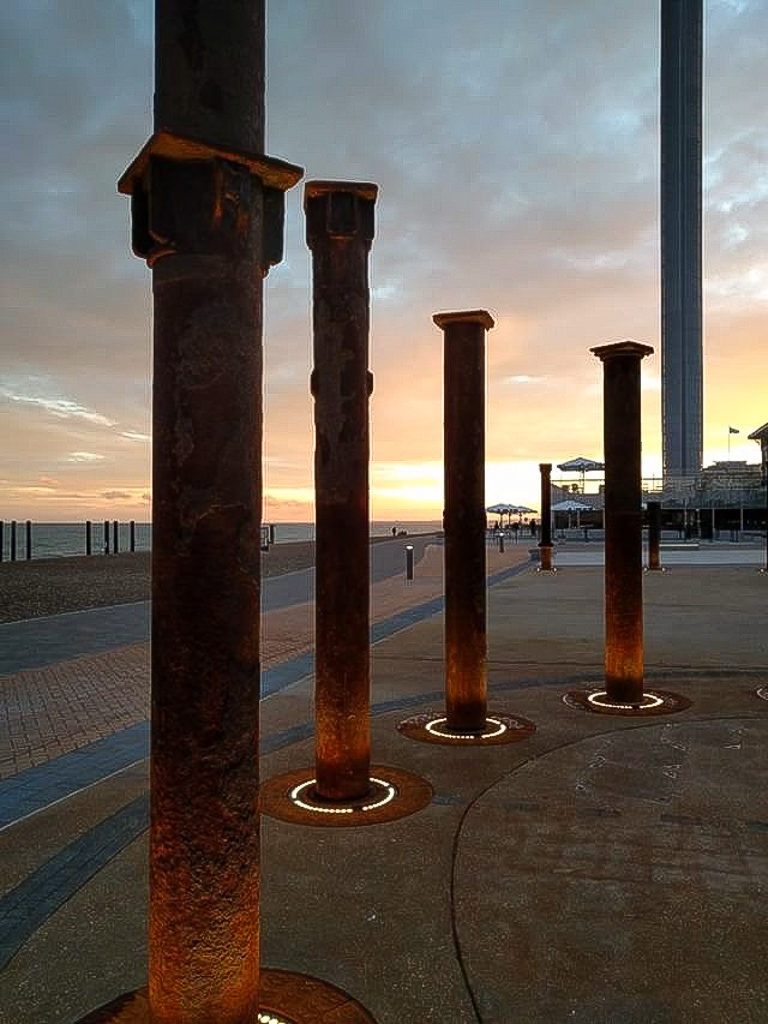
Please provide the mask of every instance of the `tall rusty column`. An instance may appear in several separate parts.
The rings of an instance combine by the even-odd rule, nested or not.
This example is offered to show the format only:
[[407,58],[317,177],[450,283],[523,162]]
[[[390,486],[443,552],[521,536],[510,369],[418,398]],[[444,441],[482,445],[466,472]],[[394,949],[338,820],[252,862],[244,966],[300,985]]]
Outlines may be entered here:
[[543,463],[539,464],[541,482],[541,526],[539,547],[540,551],[540,571],[552,571],[552,566],[551,491],[551,476],[552,464]]
[[374,209],[378,186],[368,183],[311,181],[305,187],[306,238],[313,257],[313,309],[314,365],[311,387],[315,402],[315,471],[316,537],[315,588],[316,625],[315,684],[316,732],[316,796],[330,800],[351,800],[366,796],[370,787],[370,623],[369,480],[369,401],[373,380],[368,368],[369,306],[368,257],[374,233]]
[[661,503],[656,501],[649,501],[647,504],[648,522],[648,567],[649,571],[661,571],[660,552],[661,526]]
[[132,197],[133,249],[152,266],[154,302],[151,781],[149,947],[149,1005],[152,1024],[254,1024],[258,1008],[260,855],[258,809],[260,550],[262,407],[262,280],[270,265],[281,259],[283,191],[300,179],[301,169],[264,157],[264,0],[156,0],[155,132],[117,186]]
[[591,349],[604,365],[605,553],[605,687],[608,698],[617,702],[632,703],[642,700],[644,670],[643,647],[642,534],[641,483],[641,405],[640,360],[654,351],[651,347],[630,340]]
[[485,451],[485,333],[495,325],[488,311],[437,313],[432,319],[444,335],[445,610],[445,657],[446,727],[457,732],[480,732],[485,728],[487,703],[486,650]]

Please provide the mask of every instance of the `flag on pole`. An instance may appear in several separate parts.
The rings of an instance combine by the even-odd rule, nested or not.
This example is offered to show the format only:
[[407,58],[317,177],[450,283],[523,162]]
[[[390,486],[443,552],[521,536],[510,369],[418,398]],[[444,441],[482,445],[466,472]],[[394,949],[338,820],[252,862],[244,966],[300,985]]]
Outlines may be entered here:
[[729,434],[739,434],[740,430],[731,426],[728,427]]

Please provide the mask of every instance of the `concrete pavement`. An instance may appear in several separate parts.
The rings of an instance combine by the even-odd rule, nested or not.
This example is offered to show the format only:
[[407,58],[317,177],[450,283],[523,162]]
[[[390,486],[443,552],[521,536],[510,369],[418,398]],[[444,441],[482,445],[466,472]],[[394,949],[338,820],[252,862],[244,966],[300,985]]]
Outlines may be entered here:
[[[439,551],[426,555],[408,619],[373,646],[373,761],[420,772],[435,789],[431,805],[411,818],[369,828],[309,828],[263,819],[263,957],[265,964],[310,973],[339,986],[362,1002],[380,1024],[399,1022],[637,1024],[757,1024],[768,1019],[766,888],[768,884],[768,705],[754,694],[768,679],[767,580],[748,566],[681,566],[645,581],[647,682],[689,696],[691,709],[666,718],[626,719],[572,710],[561,702],[565,689],[599,682],[602,662],[602,573],[593,566],[566,568],[555,576],[535,574],[520,548],[489,593],[490,706],[534,720],[538,732],[522,743],[476,750],[415,743],[397,733],[396,723],[416,710],[441,709],[442,617],[429,611],[439,599]],[[146,763],[141,760],[0,831],[0,1019],[3,1024],[64,1024],[145,980],[145,865]],[[312,763],[312,680],[304,676],[287,683],[263,701],[263,777]],[[383,623],[409,612],[402,581],[382,585],[374,602]],[[278,670],[290,609],[265,618],[265,650],[273,643]],[[304,604],[291,613],[308,618]]]

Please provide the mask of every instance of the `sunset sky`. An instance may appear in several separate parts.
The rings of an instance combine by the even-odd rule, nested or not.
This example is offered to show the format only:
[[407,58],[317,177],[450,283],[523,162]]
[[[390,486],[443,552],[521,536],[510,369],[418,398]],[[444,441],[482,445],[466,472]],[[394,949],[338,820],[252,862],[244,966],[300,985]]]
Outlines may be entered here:
[[[488,340],[487,500],[538,505],[538,462],[602,455],[601,367],[588,348],[628,337],[655,346],[644,372],[644,472],[660,473],[658,1],[651,0],[273,0],[268,3],[267,152],[306,167],[306,178],[342,178],[378,182],[377,231],[372,250],[372,517],[396,521],[439,518],[442,507],[442,336],[430,319],[434,311],[487,307],[498,321]],[[151,273],[129,251],[129,203],[115,192],[117,178],[151,133],[153,5],[150,0],[5,0],[0,6],[4,148],[0,194],[4,294],[0,391],[0,519],[150,518]],[[705,463],[726,458],[729,425],[742,431],[731,439],[731,458],[759,462],[759,448],[745,436],[768,419],[768,0],[708,0],[705,4]],[[312,519],[311,301],[300,186],[287,196],[285,261],[266,279],[265,519],[275,521]]]

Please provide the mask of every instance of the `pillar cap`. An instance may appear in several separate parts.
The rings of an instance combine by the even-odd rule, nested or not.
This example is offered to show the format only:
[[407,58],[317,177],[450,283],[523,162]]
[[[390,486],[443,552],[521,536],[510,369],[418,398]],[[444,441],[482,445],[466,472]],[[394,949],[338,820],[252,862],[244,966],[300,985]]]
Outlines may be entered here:
[[604,361],[613,357],[620,356],[634,356],[638,358],[642,358],[651,354],[654,352],[654,347],[630,340],[627,340],[591,348],[590,351],[597,357]]
[[539,466],[540,471],[551,471],[552,469],[552,463],[540,463]]
[[495,326],[495,322],[490,314],[484,310],[472,310],[470,311],[442,312],[433,315],[433,322],[441,329],[455,323],[478,323],[487,329],[491,329]]
[[202,140],[180,135],[161,128],[154,133],[120,178],[117,187],[119,193],[131,195],[136,191],[138,183],[144,179],[151,157],[158,156],[181,161],[207,160],[220,159],[246,166],[250,172],[261,179],[264,186],[284,191],[294,186],[303,176],[303,168],[278,159],[259,154],[211,144]]
[[313,180],[305,182],[304,195],[304,209],[310,199],[330,194],[341,193],[350,193],[359,198],[370,201],[375,201],[378,194],[378,184],[368,182],[321,180]]

